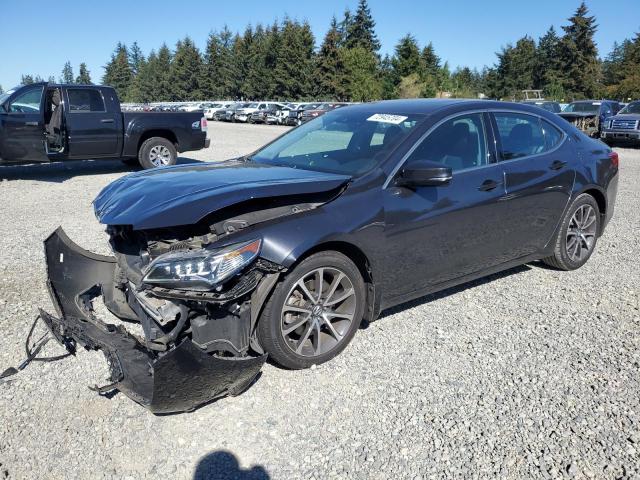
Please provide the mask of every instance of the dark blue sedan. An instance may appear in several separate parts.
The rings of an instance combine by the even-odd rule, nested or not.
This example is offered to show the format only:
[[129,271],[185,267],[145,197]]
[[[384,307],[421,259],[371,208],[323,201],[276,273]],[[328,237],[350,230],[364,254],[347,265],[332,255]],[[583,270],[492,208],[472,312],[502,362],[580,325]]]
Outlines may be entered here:
[[[105,351],[113,372],[109,388],[118,388],[157,413],[188,410],[217,396],[240,393],[254,379],[268,355],[275,363],[295,370],[328,361],[345,349],[363,321],[373,321],[385,308],[521,264],[540,260],[560,270],[576,270],[588,261],[613,214],[618,182],[618,156],[608,146],[587,136],[556,115],[534,106],[488,101],[404,100],[355,105],[334,110],[289,132],[250,155],[219,163],[170,167],[130,174],[110,184],[95,200],[96,216],[110,235],[114,257],[103,257],[81,250],[58,229],[45,243],[50,289],[59,315],[41,314],[59,341],[73,351],[76,344]],[[124,327],[104,324],[92,309],[92,300],[98,296],[117,318],[141,323],[145,338],[132,336]]]

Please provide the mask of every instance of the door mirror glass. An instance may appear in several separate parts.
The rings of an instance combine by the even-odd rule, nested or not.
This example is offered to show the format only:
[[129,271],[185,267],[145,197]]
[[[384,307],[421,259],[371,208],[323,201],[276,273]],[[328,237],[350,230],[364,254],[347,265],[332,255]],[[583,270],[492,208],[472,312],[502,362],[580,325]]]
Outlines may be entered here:
[[411,187],[430,186],[438,186],[450,183],[452,176],[452,169],[442,163],[425,160],[415,160],[400,170],[395,182],[397,186]]

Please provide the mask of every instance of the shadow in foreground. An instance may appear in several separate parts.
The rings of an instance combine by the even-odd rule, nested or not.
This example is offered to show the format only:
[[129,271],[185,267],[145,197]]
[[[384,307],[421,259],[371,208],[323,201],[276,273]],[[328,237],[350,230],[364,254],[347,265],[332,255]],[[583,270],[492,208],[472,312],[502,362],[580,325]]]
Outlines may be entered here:
[[255,465],[248,469],[241,469],[239,465],[239,461],[233,453],[226,451],[215,451],[206,455],[200,459],[195,469],[193,479],[196,480],[233,480],[237,479],[242,480],[268,480],[270,477],[265,468],[259,465]]
[[379,315],[378,320],[403,311],[412,308],[461,292],[468,289],[486,284],[499,279],[531,270],[533,268],[528,265],[522,265],[503,271],[472,281],[434,293],[425,296],[385,310]]
[[[35,180],[56,183],[60,183],[74,177],[114,173],[121,173],[125,174],[135,171],[141,170],[139,165],[131,165],[120,160],[113,160],[98,159],[94,160],[74,160],[45,163],[23,164],[0,164],[0,181],[5,180]],[[179,157],[177,161],[177,165],[183,165],[197,163],[201,163],[200,160],[184,157]]]

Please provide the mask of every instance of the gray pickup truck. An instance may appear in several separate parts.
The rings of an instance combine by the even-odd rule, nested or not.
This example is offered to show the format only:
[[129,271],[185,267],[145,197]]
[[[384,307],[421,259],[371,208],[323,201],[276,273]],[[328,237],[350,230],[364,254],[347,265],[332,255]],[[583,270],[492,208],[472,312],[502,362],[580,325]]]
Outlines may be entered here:
[[81,159],[118,158],[128,162],[139,162],[143,169],[175,164],[178,152],[197,150],[208,147],[207,124],[202,112],[122,112],[116,91],[111,87],[91,85],[66,85],[38,83],[15,88],[0,95],[0,163],[35,162]]
[[617,143],[631,145],[640,145],[640,101],[635,101],[630,103],[620,111],[615,116],[605,119],[601,133],[601,139],[606,143],[612,145]]

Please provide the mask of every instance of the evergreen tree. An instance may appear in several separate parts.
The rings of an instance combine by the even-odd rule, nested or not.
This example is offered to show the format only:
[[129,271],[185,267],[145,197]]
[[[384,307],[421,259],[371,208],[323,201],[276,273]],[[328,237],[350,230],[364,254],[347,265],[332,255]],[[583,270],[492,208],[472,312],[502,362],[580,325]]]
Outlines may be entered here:
[[233,56],[233,66],[232,73],[233,77],[232,84],[232,97],[239,99],[247,99],[245,88],[245,76],[249,65],[251,46],[253,39],[253,27],[247,26],[242,36],[237,33],[234,39],[232,48]]
[[366,48],[362,47],[355,47],[341,50],[345,67],[345,83],[349,100],[362,102],[374,100],[381,98],[382,94],[382,89],[378,77],[378,60],[375,54]]
[[603,72],[603,81],[604,85],[609,86],[618,84],[623,79],[624,75],[625,59],[628,50],[631,46],[632,42],[626,38],[622,43],[614,42],[612,49],[603,62],[602,66]]
[[273,71],[267,67],[266,62],[268,54],[269,43],[267,35],[262,25],[258,24],[254,30],[250,45],[248,49],[247,64],[247,69],[245,72],[244,85],[243,89],[247,98],[260,99],[264,99],[272,95],[274,90],[271,78]]
[[317,56],[315,64],[315,73],[314,77],[316,81],[315,97],[326,99],[345,99],[345,93],[343,85],[344,81],[344,67],[339,50],[342,36],[340,30],[336,17],[333,16],[330,27],[326,34]]
[[397,82],[392,63],[391,57],[387,54],[380,62],[379,73],[379,80],[381,88],[381,99],[392,99],[398,97],[396,86]]
[[50,75],[47,80],[48,83],[56,83],[55,78],[53,75]]
[[395,53],[391,61],[395,76],[399,79],[415,73],[420,77],[422,77],[424,72],[423,73],[420,51],[416,40],[414,36],[410,34],[403,36],[395,48]]
[[79,67],[79,74],[75,81],[75,83],[79,84],[88,85],[92,84],[90,73],[87,67],[86,63],[82,62]]
[[[375,54],[380,48],[380,43],[375,33],[375,23],[368,5],[367,0],[360,0],[355,15],[352,20],[345,16],[347,32],[345,46],[348,48],[355,48],[360,47]],[[356,57],[360,54],[355,54]]]
[[173,58],[173,54],[164,42],[157,54],[157,59],[154,66],[152,68],[152,72],[154,80],[154,101],[170,101],[172,97],[172,84],[173,80],[171,76],[171,66]]
[[158,98],[156,90],[157,73],[158,73],[157,68],[158,59],[154,50],[152,50],[146,62],[139,67],[138,73],[132,82],[129,92],[129,97],[130,101],[138,103],[149,103],[156,100]]
[[171,62],[170,73],[172,97],[172,101],[198,100],[203,98],[200,87],[200,83],[202,68],[202,58],[199,51],[189,36],[177,42],[175,53]]
[[201,88],[204,98],[222,98],[221,87],[219,80],[219,75],[221,68],[221,44],[219,36],[216,32],[211,32],[208,37],[206,48],[204,54],[204,62],[202,71],[203,77],[201,80]]
[[23,85],[29,85],[35,83],[35,81],[32,75],[28,74],[24,74],[21,76],[21,80],[20,84]]
[[225,98],[230,99],[234,97],[233,87],[234,83],[235,67],[233,55],[233,35],[226,25],[218,36],[219,48],[219,54],[217,78],[217,82],[219,89],[220,98]]
[[569,25],[562,27],[565,33],[561,43],[561,58],[565,73],[564,83],[567,90],[574,97],[582,97],[597,98],[600,91],[599,84],[601,73],[597,49],[593,38],[597,28],[594,16],[588,16],[589,10],[583,1],[573,16],[569,18]]
[[628,42],[624,51],[622,77],[619,83],[612,91],[616,97],[628,101],[640,98],[640,32],[638,32],[633,40]]
[[105,72],[102,81],[103,84],[113,87],[121,101],[128,101],[128,96],[133,77],[129,62],[127,46],[119,42],[111,56],[110,60],[104,67]]
[[146,60],[142,51],[136,41],[134,41],[129,50],[129,63],[132,74],[135,77],[139,72]]
[[340,35],[340,39],[338,43],[338,47],[343,47],[347,45],[347,40],[353,21],[353,16],[349,8],[346,8],[343,14],[343,19],[338,25],[338,30]]
[[498,55],[498,64],[496,69],[498,76],[497,90],[494,94],[500,98],[516,99],[521,97],[521,91],[525,89],[531,89],[534,84],[534,73],[536,66],[536,50],[535,41],[526,35],[518,41],[515,46],[507,45]]
[[436,55],[435,50],[431,42],[426,46],[424,47],[421,53],[421,61],[426,74],[434,76],[437,76],[441,68],[440,63],[440,58]]
[[61,83],[68,84],[73,84],[74,82],[74,76],[72,67],[69,61],[67,61],[64,66],[62,71],[61,82]]
[[295,100],[311,97],[313,91],[311,75],[313,69],[315,41],[308,22],[302,24],[287,18],[283,23],[281,33],[281,50],[275,70],[276,96],[280,98]]
[[552,25],[547,31],[539,40],[536,55],[536,65],[534,73],[534,88],[540,89],[544,90],[547,97],[561,99],[564,97],[564,75],[563,66],[561,62],[561,41]]
[[4,93],[4,91],[1,85],[0,86],[0,94]]

